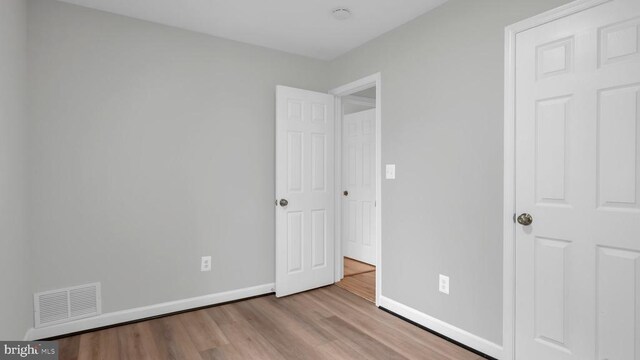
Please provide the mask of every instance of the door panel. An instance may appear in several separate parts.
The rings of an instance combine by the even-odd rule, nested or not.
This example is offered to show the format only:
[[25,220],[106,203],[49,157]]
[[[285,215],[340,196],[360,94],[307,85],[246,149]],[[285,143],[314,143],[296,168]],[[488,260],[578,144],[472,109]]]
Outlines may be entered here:
[[375,109],[371,109],[360,112],[344,115],[343,122],[343,175],[344,190],[349,194],[343,196],[342,212],[343,222],[342,226],[343,238],[343,252],[345,256],[374,265],[376,261],[375,232],[375,116]]
[[529,213],[534,217],[531,226],[516,225],[516,359],[521,360],[548,359],[595,360],[640,360],[640,295],[640,250],[640,172],[640,2],[636,0],[615,0],[518,34],[516,40],[516,206],[518,213]]
[[599,108],[598,125],[598,205],[604,209],[639,209],[637,198],[638,182],[640,178],[638,172],[639,167],[637,153],[638,142],[637,121],[638,117],[640,93],[640,84],[633,85],[600,91],[598,95]]
[[312,268],[319,268],[327,266],[327,232],[326,234],[327,226],[326,210],[312,210]]
[[638,345],[637,330],[640,325],[637,313],[640,308],[640,300],[635,292],[640,288],[640,253],[636,251],[623,250],[612,248],[598,247],[598,281],[597,285],[598,293],[598,317],[597,322],[599,326],[598,352],[601,359],[637,359],[637,350]]
[[[333,253],[334,241],[334,119],[333,96],[304,90],[278,86],[276,90],[276,279],[276,295],[280,297],[333,283],[334,277]],[[281,205],[282,198],[287,201],[287,205]]]

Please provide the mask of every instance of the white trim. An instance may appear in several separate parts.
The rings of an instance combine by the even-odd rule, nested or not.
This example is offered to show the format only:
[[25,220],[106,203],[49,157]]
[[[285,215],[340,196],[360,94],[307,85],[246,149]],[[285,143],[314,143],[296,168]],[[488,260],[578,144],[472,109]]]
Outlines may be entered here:
[[502,359],[503,353],[503,348],[499,345],[450,324],[421,312],[415,309],[383,296],[380,297],[380,306],[419,324],[427,328],[476,350],[497,359]]
[[504,87],[505,91],[504,110],[504,181],[503,226],[503,336],[504,360],[515,360],[515,286],[516,282],[515,273],[515,224],[512,217],[516,214],[515,179],[515,65],[516,38],[517,34],[545,24],[597,6],[613,0],[578,0],[509,26],[505,30],[505,80]]
[[275,283],[269,283],[261,285],[191,298],[157,304],[104,314],[95,317],[83,319],[67,323],[38,328],[30,328],[25,335],[25,340],[33,340],[46,338],[78,332],[151,317],[227,302],[270,293],[274,291]]
[[342,181],[341,183],[342,162],[341,160],[342,154],[342,103],[341,98],[375,86],[376,90],[375,106],[376,120],[376,158],[375,162],[376,190],[376,269],[376,285],[375,304],[379,307],[382,290],[381,232],[382,204],[381,194],[382,180],[382,130],[381,126],[382,116],[382,81],[381,73],[377,73],[366,77],[334,89],[328,92],[336,97],[336,128],[335,153],[335,164],[336,168],[335,173],[336,198],[335,245],[334,251],[336,259],[335,262],[336,268],[335,273],[336,281],[342,280],[343,274],[343,266],[341,232],[341,206],[337,205],[341,202]]
[[[328,93],[338,96],[344,96],[353,94],[372,87],[373,84],[378,85],[381,79],[381,73],[376,73],[369,76],[360,79],[339,87],[333,89]],[[380,100],[379,99],[378,95],[378,88],[376,91],[376,101]]]
[[334,156],[334,181],[335,195],[334,242],[334,281],[338,282],[342,280],[344,276],[344,266],[342,252],[342,208],[341,204],[342,198],[342,127],[343,105],[343,99],[335,95],[334,107],[335,117],[334,115],[335,123]]

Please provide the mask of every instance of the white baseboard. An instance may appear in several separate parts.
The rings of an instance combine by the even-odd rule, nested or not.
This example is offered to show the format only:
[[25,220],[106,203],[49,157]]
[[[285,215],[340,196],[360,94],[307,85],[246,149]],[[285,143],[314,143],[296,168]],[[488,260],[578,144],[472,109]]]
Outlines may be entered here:
[[114,312],[99,315],[94,317],[82,319],[66,323],[39,328],[30,328],[25,335],[25,340],[33,340],[46,338],[68,334],[112,325],[146,318],[190,309],[217,304],[270,293],[274,291],[275,284],[271,283],[219,293],[185,299]]
[[383,296],[380,296],[379,302],[379,306],[389,310],[436,332],[476,350],[497,359],[502,359],[503,350],[502,346],[496,344],[485,339],[421,312],[415,309]]

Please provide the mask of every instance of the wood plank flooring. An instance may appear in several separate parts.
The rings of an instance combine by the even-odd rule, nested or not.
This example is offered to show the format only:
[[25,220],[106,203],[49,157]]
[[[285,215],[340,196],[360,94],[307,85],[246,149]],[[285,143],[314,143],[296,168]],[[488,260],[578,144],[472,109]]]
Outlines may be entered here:
[[447,360],[479,360],[481,357],[378,309],[371,303],[336,286],[330,286],[279,299],[271,295],[146,321],[59,339],[60,360],[106,359],[185,359],[189,360],[230,359],[420,359]]
[[375,271],[375,266],[368,264],[346,257],[344,257],[344,276],[351,276],[359,274],[368,272]]
[[373,303],[375,303],[375,271],[371,271],[373,272],[369,272],[350,276],[345,276],[340,282],[336,283],[336,286],[340,287]]
[[344,257],[344,278],[339,282],[336,285],[369,301],[375,303],[375,285],[376,270],[375,266],[371,265],[346,257]]

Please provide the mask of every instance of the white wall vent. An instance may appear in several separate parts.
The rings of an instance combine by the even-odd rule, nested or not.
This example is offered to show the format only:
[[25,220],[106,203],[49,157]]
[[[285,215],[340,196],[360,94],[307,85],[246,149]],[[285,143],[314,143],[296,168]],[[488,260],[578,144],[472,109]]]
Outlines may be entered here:
[[71,321],[82,318],[94,316],[101,314],[101,287],[100,282],[38,293],[34,294],[35,327],[37,328]]

